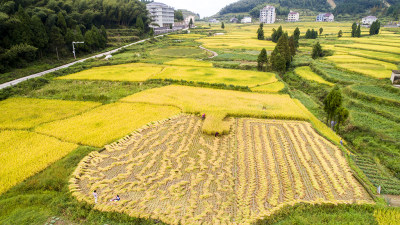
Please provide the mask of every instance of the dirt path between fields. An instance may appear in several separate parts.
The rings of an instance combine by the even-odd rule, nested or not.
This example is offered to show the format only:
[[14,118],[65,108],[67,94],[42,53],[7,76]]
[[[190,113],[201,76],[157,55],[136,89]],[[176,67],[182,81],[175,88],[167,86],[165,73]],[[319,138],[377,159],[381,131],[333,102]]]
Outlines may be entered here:
[[213,55],[208,58],[213,58],[219,55],[218,54],[218,53],[215,52],[211,50],[205,48],[201,46],[198,47],[200,48],[213,54]]
[[394,207],[400,207],[400,196],[398,195],[383,195],[386,201],[388,202],[389,206]]

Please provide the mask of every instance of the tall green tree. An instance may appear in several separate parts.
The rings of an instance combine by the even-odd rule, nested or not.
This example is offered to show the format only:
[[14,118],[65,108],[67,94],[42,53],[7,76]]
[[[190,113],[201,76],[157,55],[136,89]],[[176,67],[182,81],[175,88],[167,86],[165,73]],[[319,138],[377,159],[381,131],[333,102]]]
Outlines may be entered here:
[[144,25],[143,20],[141,15],[137,17],[136,22],[136,26],[135,24],[136,28],[137,28],[141,30],[142,31],[144,31]]
[[177,10],[174,12],[174,16],[175,20],[179,22],[184,20],[184,18],[183,14],[181,10]]
[[323,57],[323,51],[321,46],[319,42],[317,42],[313,47],[312,54],[312,58],[315,59],[320,58],[318,57]]
[[106,42],[108,41],[108,37],[107,32],[104,26],[105,25],[101,25],[100,30],[100,32]]
[[355,37],[361,37],[361,25],[359,24],[356,31]]
[[264,36],[263,23],[261,23],[257,31],[257,36],[258,40],[264,40]]
[[352,25],[351,37],[356,37],[357,25],[357,24],[355,21]]
[[222,22],[221,27],[223,30],[225,27],[224,22]]
[[277,49],[278,47],[278,51],[283,58],[284,56],[286,68],[289,68],[292,58],[292,57],[290,53],[290,49],[289,44],[288,37],[287,33],[284,33],[279,39],[277,44],[276,47]]
[[66,35],[67,31],[67,24],[63,15],[60,11],[57,16],[57,27],[60,28],[62,34],[65,35]]
[[319,30],[319,35],[322,35],[323,31],[323,30],[322,26]]
[[264,67],[265,66],[263,65],[268,63],[268,59],[267,52],[265,48],[263,48],[258,56],[257,60],[258,66],[258,70],[261,71],[265,71]]
[[193,24],[193,19],[191,18],[190,17],[189,28],[192,28]]
[[281,36],[284,34],[282,26],[280,26],[277,30],[273,29],[272,32],[271,38],[273,42],[277,43]]
[[336,123],[335,128],[336,132],[338,132],[340,128],[341,125],[344,125],[345,121],[348,119],[349,115],[349,111],[345,108],[341,106],[342,107],[337,108],[335,113],[336,117]]
[[378,21],[374,21],[371,26],[370,29],[369,33],[370,35],[374,35],[379,34],[380,28],[380,22]]
[[34,32],[35,30],[35,34],[32,39],[35,46],[36,47],[40,49],[40,54],[42,54],[41,50],[45,49],[46,48],[49,40],[49,38],[47,34],[46,29],[43,23],[39,17],[35,15],[35,16],[32,17],[32,25],[31,27]]
[[293,35],[289,38],[288,42],[290,54],[293,58],[296,54],[296,52],[295,39]]
[[65,41],[63,36],[61,32],[61,29],[55,26],[54,25],[51,29],[50,33],[50,37],[51,43],[50,41],[51,48],[55,51],[57,55],[57,59],[59,60],[59,53],[65,46]]
[[276,48],[275,48],[271,55],[271,65],[273,69],[281,74],[284,74],[286,71],[286,64],[285,57],[279,53],[278,49]]
[[[326,97],[324,100],[324,111],[326,112],[327,116],[327,120],[326,122],[328,126],[329,126],[333,129],[332,125],[332,121],[338,122],[335,119],[338,113],[346,114],[340,109],[342,106],[342,97],[341,92],[338,86],[335,86],[331,91]],[[342,121],[345,116],[341,115],[340,121],[341,120]]]
[[296,29],[295,29],[293,34],[295,43],[295,47],[297,48],[299,47],[299,43],[300,35],[301,34],[299,29],[297,26]]

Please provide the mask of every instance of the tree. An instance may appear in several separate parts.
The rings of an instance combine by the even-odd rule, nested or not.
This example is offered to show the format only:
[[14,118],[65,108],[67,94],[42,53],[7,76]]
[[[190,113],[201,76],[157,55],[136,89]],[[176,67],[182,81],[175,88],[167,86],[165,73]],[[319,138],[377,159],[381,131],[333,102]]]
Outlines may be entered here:
[[51,42],[50,43],[52,48],[56,51],[57,57],[58,61],[59,59],[59,51],[64,45],[65,47],[65,42],[64,38],[61,33],[61,29],[55,26],[54,25],[51,29],[50,34],[50,38]]
[[289,38],[288,42],[289,48],[289,49],[291,57],[295,56],[296,54],[296,48],[294,39],[295,39],[293,35]]
[[359,24],[356,31],[355,36],[356,37],[361,37],[361,25]]
[[380,28],[380,22],[378,21],[374,21],[371,26],[370,29],[369,33],[371,34],[369,35],[374,35],[379,34]]
[[339,38],[343,36],[343,33],[341,29],[338,33],[338,36]]
[[62,13],[60,11],[57,16],[57,27],[60,28],[62,35],[66,35],[67,29],[67,25],[64,17]]
[[328,126],[332,127],[331,124],[331,120],[332,122],[335,118],[336,113],[338,113],[338,109],[341,107],[342,103],[342,98],[340,90],[338,86],[335,86],[331,91],[326,97],[324,100],[324,110],[327,114],[327,121],[326,121]]
[[322,26],[319,30],[319,34],[320,36],[323,32],[323,30]]
[[176,10],[174,14],[175,20],[179,22],[184,20],[184,18],[183,14],[181,10],[177,10],[177,12]]
[[100,32],[106,42],[108,41],[108,37],[107,32],[104,26],[105,25],[101,25],[100,30]]
[[277,30],[273,29],[272,32],[273,30],[271,37],[272,41],[276,43],[277,43],[280,38],[283,34],[283,30],[281,25]]
[[323,57],[323,51],[321,46],[319,42],[317,42],[313,47],[312,54],[312,58],[315,59],[320,58],[318,57]]
[[352,28],[351,37],[356,37],[357,23],[354,22],[352,25]]
[[42,50],[47,46],[49,39],[48,35],[47,34],[46,29],[43,23],[39,17],[37,16],[33,16],[32,19],[32,25],[31,27],[32,31],[35,31],[35,34],[32,39],[33,40],[34,46]]
[[152,37],[154,37],[154,29],[152,28],[150,28],[149,36]]
[[263,24],[261,23],[257,31],[257,36],[258,40],[264,40],[264,37]]
[[274,50],[271,57],[271,62],[273,69],[281,74],[285,73],[286,71],[286,66],[285,57],[280,54],[279,52]]
[[137,28],[141,30],[142,31],[144,31],[144,25],[143,20],[141,15],[137,17],[136,22],[136,26],[135,24],[136,28]]
[[342,106],[338,108],[337,108],[335,112],[336,116],[336,122],[335,129],[337,133],[339,130],[340,125],[343,125],[349,116],[349,111],[343,107]]
[[173,29],[173,25],[171,23],[169,26],[169,29]]
[[296,29],[295,29],[293,34],[295,43],[295,47],[298,48],[299,46],[300,32],[299,28],[297,26]]
[[221,27],[223,30],[225,27],[224,22],[222,22]]
[[290,53],[290,49],[288,40],[288,36],[287,33],[284,33],[280,38],[277,43],[276,48],[278,48],[278,51],[283,58],[284,56],[284,61],[286,65],[286,68],[289,68],[292,58],[291,54]]
[[191,18],[190,17],[189,28],[192,28],[193,24],[193,19]]
[[261,71],[265,71],[264,68],[264,64],[267,64],[268,63],[268,59],[267,52],[265,48],[263,48],[258,56],[257,62],[258,64],[258,70]]

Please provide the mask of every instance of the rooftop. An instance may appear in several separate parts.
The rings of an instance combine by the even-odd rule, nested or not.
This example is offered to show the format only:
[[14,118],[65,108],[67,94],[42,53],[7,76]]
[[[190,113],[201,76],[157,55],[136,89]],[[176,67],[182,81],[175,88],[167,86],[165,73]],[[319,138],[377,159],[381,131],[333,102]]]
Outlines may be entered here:
[[146,4],[149,6],[159,6],[168,8],[172,8],[171,7],[163,3],[155,2],[150,3]]
[[296,14],[300,14],[297,12],[292,12],[288,13],[293,15]]

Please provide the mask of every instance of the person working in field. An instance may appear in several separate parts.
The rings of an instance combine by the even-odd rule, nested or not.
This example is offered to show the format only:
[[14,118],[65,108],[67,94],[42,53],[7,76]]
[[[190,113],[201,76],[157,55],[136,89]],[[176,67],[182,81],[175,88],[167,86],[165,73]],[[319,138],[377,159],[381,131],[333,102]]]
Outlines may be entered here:
[[119,195],[115,195],[117,196],[109,201],[113,202],[117,202],[121,200],[120,199]]
[[96,191],[97,190],[94,190],[93,195],[95,202],[96,205],[98,200],[98,195]]

